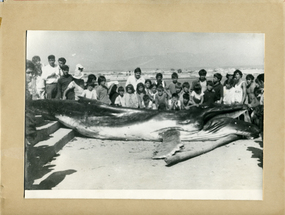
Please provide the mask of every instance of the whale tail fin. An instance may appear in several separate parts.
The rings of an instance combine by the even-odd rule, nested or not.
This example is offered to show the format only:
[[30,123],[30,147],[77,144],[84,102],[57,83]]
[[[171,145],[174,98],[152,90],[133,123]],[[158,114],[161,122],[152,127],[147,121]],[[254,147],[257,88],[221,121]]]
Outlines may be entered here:
[[177,152],[182,150],[180,149],[184,146],[183,145],[180,140],[180,131],[179,131],[175,129],[170,129],[172,130],[167,130],[163,132],[160,133],[160,137],[161,136],[163,140],[157,147],[155,152],[154,153],[155,155],[151,158],[154,159],[162,159],[175,154]]

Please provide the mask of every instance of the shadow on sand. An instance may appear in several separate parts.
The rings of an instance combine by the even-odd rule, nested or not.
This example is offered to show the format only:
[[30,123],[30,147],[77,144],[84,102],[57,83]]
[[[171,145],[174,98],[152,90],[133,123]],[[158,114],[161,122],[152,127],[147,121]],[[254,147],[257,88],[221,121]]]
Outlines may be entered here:
[[[252,147],[248,147],[247,150],[252,152],[252,158],[258,158],[258,163],[257,165],[262,168],[263,168],[263,150],[258,148]],[[263,148],[263,141],[254,141],[257,143]]]
[[54,148],[49,146],[42,146],[36,147],[32,146],[28,146],[26,150],[25,167],[25,190],[42,190],[51,189],[57,185],[64,180],[65,176],[76,172],[76,170],[69,170],[54,172],[44,180],[37,185],[34,185],[34,181],[41,178],[53,170],[54,165],[48,163],[55,159],[60,155],[55,153]]

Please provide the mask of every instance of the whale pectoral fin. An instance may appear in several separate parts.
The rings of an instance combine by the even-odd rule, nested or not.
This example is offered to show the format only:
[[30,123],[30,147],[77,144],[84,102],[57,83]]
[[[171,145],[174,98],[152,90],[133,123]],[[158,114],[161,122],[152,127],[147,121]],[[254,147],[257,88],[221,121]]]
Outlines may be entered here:
[[179,131],[175,129],[171,129],[160,133],[160,135],[163,140],[157,147],[155,152],[154,153],[155,155],[151,158],[154,159],[162,159],[168,156],[174,155],[177,151],[181,151],[181,149],[184,145],[181,143],[180,138],[180,131]]

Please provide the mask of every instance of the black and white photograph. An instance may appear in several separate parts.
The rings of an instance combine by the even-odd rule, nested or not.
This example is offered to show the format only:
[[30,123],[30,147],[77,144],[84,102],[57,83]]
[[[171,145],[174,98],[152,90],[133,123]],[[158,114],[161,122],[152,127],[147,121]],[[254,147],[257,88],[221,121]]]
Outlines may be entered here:
[[263,134],[265,33],[222,33],[91,31],[45,31],[27,30],[26,35],[26,62],[25,121],[25,169],[23,185],[25,190],[25,198],[74,198],[107,199],[140,199],[263,200]]

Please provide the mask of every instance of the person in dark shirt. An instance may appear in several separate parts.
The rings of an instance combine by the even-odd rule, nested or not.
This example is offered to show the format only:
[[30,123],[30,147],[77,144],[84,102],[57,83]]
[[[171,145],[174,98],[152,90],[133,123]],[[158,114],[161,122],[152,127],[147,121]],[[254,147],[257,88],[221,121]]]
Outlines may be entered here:
[[[57,94],[56,98],[58,99],[62,99],[64,91],[65,91],[69,84],[69,83],[73,81],[73,77],[69,74],[69,67],[66,65],[62,65],[61,67],[63,74],[59,79],[58,81],[57,88]],[[69,90],[66,94],[66,98],[70,100],[74,99],[74,94],[73,90]]]
[[216,96],[215,97],[215,101],[216,103],[220,103],[221,105],[223,98],[223,85],[221,83],[222,75],[219,73],[215,73],[213,77],[213,84],[214,82],[213,88],[215,92]]
[[213,84],[214,85],[212,81],[208,80],[210,81],[207,81],[207,89],[204,93],[204,103],[203,105],[211,107],[215,103],[216,97],[216,93],[213,88]]

